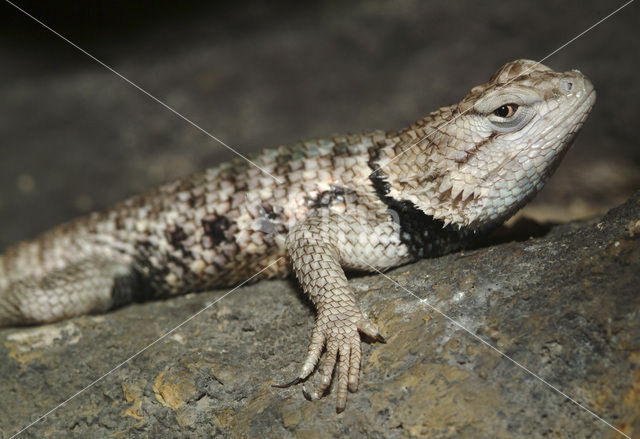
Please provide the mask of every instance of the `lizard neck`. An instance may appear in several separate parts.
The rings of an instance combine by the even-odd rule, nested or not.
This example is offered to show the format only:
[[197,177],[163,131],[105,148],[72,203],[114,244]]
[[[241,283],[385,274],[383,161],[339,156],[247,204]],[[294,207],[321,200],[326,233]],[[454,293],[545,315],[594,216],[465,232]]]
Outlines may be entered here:
[[369,167],[372,171],[369,178],[380,200],[387,205],[391,214],[401,227],[401,239],[409,248],[412,255],[417,258],[434,257],[458,250],[466,245],[477,232],[473,228],[460,226],[435,215],[436,211],[428,207],[435,204],[432,193],[422,190],[428,182],[435,180],[432,173],[425,173],[424,169],[428,162],[423,162],[425,151],[434,147],[432,141],[420,141],[430,133],[429,139],[443,139],[444,134],[438,131],[438,126],[434,124],[440,114],[447,114],[450,109],[445,108],[431,114],[399,132],[387,132],[385,141],[379,141],[370,151]]
[[[451,180],[452,173],[460,169],[460,157],[453,157],[451,153],[452,145],[462,143],[455,125],[449,122],[455,117],[456,106],[441,108],[399,132],[387,132],[387,142],[378,144],[371,156],[370,165],[373,171],[372,180],[380,189],[384,184],[384,195],[399,202],[409,203],[428,217],[439,223],[441,228],[451,224],[461,228],[475,228],[473,218],[469,217],[469,203],[473,203],[473,195],[453,187]],[[472,154],[476,145],[475,141],[468,149],[467,155]]]
[[436,257],[458,250],[466,245],[474,233],[469,229],[463,229],[450,224],[446,225],[443,221],[425,213],[411,201],[393,198],[389,195],[390,187],[381,171],[370,173],[370,179],[380,200],[387,205],[388,211],[400,225],[400,239],[408,247],[410,252],[415,258]]
[[537,191],[546,181],[551,172],[546,172],[538,178],[536,188],[514,188],[523,193],[520,199],[497,205],[490,203],[500,191],[498,180],[509,181],[511,164],[508,155],[499,158],[490,170],[479,155],[499,135],[493,132],[467,128],[461,118],[457,118],[461,111],[457,104],[439,109],[401,131],[387,133],[387,143],[378,143],[369,165],[374,172],[371,176],[384,184],[386,196],[399,202],[409,203],[426,216],[441,225],[440,229],[452,225],[457,231],[474,232],[490,230],[500,225],[534,196]]

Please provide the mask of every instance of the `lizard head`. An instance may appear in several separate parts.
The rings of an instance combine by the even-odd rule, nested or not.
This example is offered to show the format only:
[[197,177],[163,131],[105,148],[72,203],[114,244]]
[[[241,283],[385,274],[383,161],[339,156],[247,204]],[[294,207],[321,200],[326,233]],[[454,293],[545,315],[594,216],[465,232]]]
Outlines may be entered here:
[[[538,192],[553,173],[589,114],[595,102],[595,91],[591,82],[577,70],[560,73],[531,60],[518,60],[506,64],[495,73],[488,83],[474,88],[459,105],[459,111],[470,110],[461,117],[474,134],[472,148],[465,148],[465,156],[452,171],[451,176],[460,185],[470,183],[473,187],[474,205],[466,216],[479,224],[500,222],[509,217]],[[473,138],[466,136],[465,141]]]
[[595,102],[595,92],[592,83],[577,70],[560,73],[531,60],[516,60],[501,67],[487,83],[473,88],[459,104],[443,108],[429,115],[423,122],[425,138],[413,151],[398,157],[399,165],[411,163],[414,170],[395,182],[396,196],[411,201],[424,212],[447,223],[478,228],[502,222],[514,213],[543,187],[577,134]]

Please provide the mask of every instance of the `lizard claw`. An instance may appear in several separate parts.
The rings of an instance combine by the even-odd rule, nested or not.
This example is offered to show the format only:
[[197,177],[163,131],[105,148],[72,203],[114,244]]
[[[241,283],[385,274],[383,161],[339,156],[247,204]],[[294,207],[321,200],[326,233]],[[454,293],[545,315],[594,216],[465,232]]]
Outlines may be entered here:
[[291,382],[279,384],[272,384],[272,387],[279,388],[287,388],[298,384],[302,382],[306,381],[307,378],[304,378],[298,377],[291,381]]
[[313,396],[307,392],[303,384],[303,386],[302,391],[303,395],[308,401],[312,401],[313,400]]
[[358,330],[365,335],[371,339],[382,343],[386,343],[385,339],[380,333],[376,325],[372,324],[370,320],[365,317],[361,317],[363,318],[358,322]]
[[337,369],[336,379],[337,391],[336,412],[340,413],[345,409],[348,392],[356,392],[358,388],[361,357],[361,347],[360,332],[371,339],[385,343],[384,339],[380,334],[377,327],[373,324],[357,309],[346,315],[339,315],[323,314],[319,315],[313,331],[306,358],[299,376],[289,383],[272,385],[273,387],[284,388],[304,382],[315,369],[324,348],[326,349],[320,370],[320,379],[318,385],[312,389],[302,388],[303,395],[308,400],[316,400],[325,395],[332,381],[334,370]]

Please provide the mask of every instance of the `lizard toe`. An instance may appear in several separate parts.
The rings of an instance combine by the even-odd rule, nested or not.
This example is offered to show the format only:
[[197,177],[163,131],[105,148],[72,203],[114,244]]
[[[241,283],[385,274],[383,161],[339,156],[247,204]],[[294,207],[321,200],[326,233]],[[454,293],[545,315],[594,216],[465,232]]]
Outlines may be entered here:
[[359,331],[374,340],[384,343],[386,343],[386,341],[379,331],[378,327],[374,324],[367,318],[363,316],[357,323],[357,327]]

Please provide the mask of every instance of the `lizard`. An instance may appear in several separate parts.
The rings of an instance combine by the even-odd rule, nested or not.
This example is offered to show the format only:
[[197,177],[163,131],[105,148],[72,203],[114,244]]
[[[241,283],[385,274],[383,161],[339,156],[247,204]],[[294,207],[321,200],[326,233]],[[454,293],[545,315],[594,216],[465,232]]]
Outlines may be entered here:
[[[596,99],[593,84],[578,69],[559,73],[537,62],[522,59],[509,62],[496,71],[487,83],[475,87],[456,105],[442,107],[401,130],[364,132],[278,146],[251,157],[252,163],[239,158],[130,198],[109,209],[93,213],[46,231],[36,238],[11,246],[0,257],[0,326],[48,323],[84,314],[104,312],[130,302],[237,284],[263,269],[254,280],[295,275],[317,311],[306,357],[295,380],[282,386],[297,384],[311,376],[321,359],[319,383],[311,394],[302,389],[308,399],[324,396],[336,374],[336,412],[345,410],[348,392],[358,390],[361,362],[361,337],[385,342],[377,326],[360,310],[343,270],[385,270],[425,257],[435,257],[462,249],[505,221],[537,194],[557,167],[591,111]],[[279,178],[280,183],[262,173],[261,169]]]

